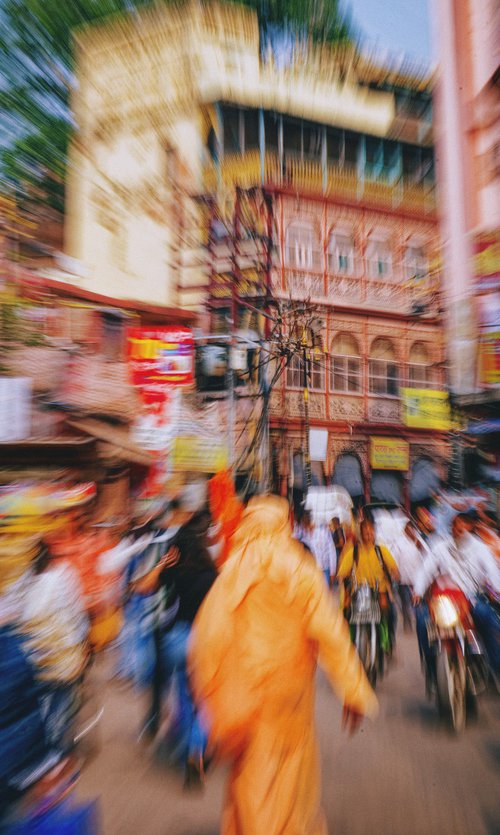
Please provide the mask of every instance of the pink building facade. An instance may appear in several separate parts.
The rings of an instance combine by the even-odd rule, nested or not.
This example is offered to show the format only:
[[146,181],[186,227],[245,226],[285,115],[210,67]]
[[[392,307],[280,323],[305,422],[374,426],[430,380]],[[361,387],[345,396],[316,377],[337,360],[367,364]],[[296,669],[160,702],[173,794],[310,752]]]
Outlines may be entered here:
[[437,164],[444,260],[445,297],[448,320],[448,357],[451,390],[462,407],[499,404],[500,393],[500,50],[500,6],[496,0],[439,0],[433,5],[435,32],[435,53],[440,65],[435,101]]

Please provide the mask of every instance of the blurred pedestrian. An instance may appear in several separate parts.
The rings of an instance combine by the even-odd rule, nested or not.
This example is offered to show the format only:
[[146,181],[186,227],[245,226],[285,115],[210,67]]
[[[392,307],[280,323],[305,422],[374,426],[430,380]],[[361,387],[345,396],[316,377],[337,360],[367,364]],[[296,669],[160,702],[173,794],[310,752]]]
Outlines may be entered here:
[[327,524],[318,522],[313,520],[311,529],[306,541],[316,560],[317,565],[323,573],[327,584],[331,589],[333,582],[336,572],[336,564],[337,556],[330,529]]
[[309,510],[301,509],[297,515],[297,518],[293,530],[293,537],[306,546],[310,549],[310,539],[312,531],[312,524]]
[[[187,670],[187,650],[193,621],[204,598],[217,577],[217,573],[209,553],[207,543],[207,533],[211,522],[210,515],[205,509],[195,513],[183,499],[170,519],[171,528],[175,528],[180,523],[175,534],[169,542],[167,552],[150,574],[136,584],[135,590],[140,593],[147,593],[159,589],[173,603],[169,608],[170,617],[162,622],[158,632],[159,674],[162,690],[172,683],[175,689],[175,704],[169,736],[170,758],[185,763],[187,788],[195,788],[203,781],[206,734],[199,720],[192,700]],[[157,696],[154,700],[156,710],[160,709],[156,706]]]
[[341,553],[346,543],[346,535],[344,529],[341,524],[339,517],[333,517],[330,523],[330,529],[336,553],[336,557],[335,576],[338,568]]
[[312,560],[292,537],[287,501],[276,497],[254,498],[248,505],[236,531],[229,559],[203,604],[194,625],[190,662],[194,693],[209,721],[212,739],[221,757],[229,759],[231,768],[221,830],[224,835],[278,835],[284,833],[319,835],[327,831],[320,805],[318,751],[313,727],[316,664],[318,660],[345,704],[345,723],[354,731],[363,715],[374,715],[378,705],[349,637],[348,631]]

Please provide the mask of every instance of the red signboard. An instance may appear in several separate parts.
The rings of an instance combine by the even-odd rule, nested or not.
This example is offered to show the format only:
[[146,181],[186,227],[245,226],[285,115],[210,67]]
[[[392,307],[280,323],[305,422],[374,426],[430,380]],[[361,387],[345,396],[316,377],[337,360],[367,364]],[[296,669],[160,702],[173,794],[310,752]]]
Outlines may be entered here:
[[144,327],[134,327],[127,330],[127,354],[133,385],[145,389],[155,389],[173,385],[190,386],[194,381],[194,341],[192,332],[189,328],[169,327],[148,328]]

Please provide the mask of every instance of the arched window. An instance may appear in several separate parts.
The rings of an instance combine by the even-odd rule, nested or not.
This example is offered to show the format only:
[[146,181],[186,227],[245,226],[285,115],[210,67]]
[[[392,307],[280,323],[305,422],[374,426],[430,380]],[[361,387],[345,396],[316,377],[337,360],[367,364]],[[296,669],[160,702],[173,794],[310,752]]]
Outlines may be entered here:
[[286,384],[287,388],[299,388],[303,387],[303,363],[300,355],[297,353],[292,356],[290,363],[287,365],[286,374]]
[[404,259],[405,276],[407,280],[417,279],[416,280],[424,278],[428,273],[429,266],[425,251],[421,246],[415,245],[411,245],[406,248]]
[[339,456],[336,460],[331,483],[343,486],[348,492],[357,505],[357,500],[362,497],[364,493],[364,487],[362,471],[358,458],[352,454],[346,453]]
[[418,342],[413,344],[410,350],[408,372],[408,386],[414,388],[424,388],[432,386],[432,372],[428,350],[424,343]]
[[[308,388],[313,391],[319,391],[323,392],[325,389],[325,354],[307,348],[308,352]],[[304,387],[304,363],[303,356],[299,353],[295,353],[287,367],[286,374],[286,384],[287,388],[295,389]]]
[[398,369],[395,355],[394,346],[390,340],[383,338],[379,338],[374,341],[371,349],[369,361],[369,385],[370,393],[378,395],[391,396],[398,396]]
[[409,490],[410,500],[412,503],[421,502],[431,498],[434,493],[440,488],[440,478],[435,466],[429,459],[423,458],[419,458],[412,464],[409,485]]
[[330,354],[331,358],[330,363],[330,387],[332,391],[348,393],[359,393],[362,389],[362,367],[358,344],[355,338],[348,334],[341,333],[335,337],[332,343]]
[[368,243],[366,253],[368,274],[370,278],[381,281],[391,279],[393,271],[392,253],[389,241],[383,237],[371,239]]
[[347,231],[335,231],[330,237],[328,252],[328,268],[330,273],[342,275],[353,275],[355,271],[355,257],[354,240],[351,234]]
[[288,266],[304,270],[313,269],[319,266],[320,257],[319,254],[319,249],[312,225],[300,222],[294,222],[288,227],[286,235],[286,262]]

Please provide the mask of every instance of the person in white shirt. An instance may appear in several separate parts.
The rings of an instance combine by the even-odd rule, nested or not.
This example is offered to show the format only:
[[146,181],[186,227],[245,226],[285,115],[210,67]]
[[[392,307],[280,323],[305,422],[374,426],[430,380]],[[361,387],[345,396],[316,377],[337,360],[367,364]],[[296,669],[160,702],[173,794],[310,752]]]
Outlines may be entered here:
[[323,573],[329,587],[332,586],[336,571],[336,550],[333,541],[330,529],[326,524],[314,524],[305,544],[309,546],[318,566]]
[[397,563],[400,575],[400,581],[398,588],[405,632],[411,630],[413,608],[412,604],[413,588],[415,580],[422,566],[424,547],[418,536],[412,523],[408,521],[400,535],[391,542],[391,552]]
[[313,529],[310,514],[308,510],[304,510],[299,514],[297,515],[297,519],[295,522],[293,530],[293,537],[305,545],[310,549],[310,539]]
[[423,597],[433,580],[444,574],[449,576],[471,601],[489,585],[494,591],[500,591],[500,572],[495,559],[489,548],[477,537],[471,533],[472,521],[467,514],[458,514],[452,524],[452,538],[435,540],[429,549],[415,578],[414,593],[416,597]]
[[[452,537],[447,540],[436,540],[428,551],[415,580],[414,593],[417,599],[423,598],[431,584],[438,576],[446,574],[465,594],[473,605],[472,613],[476,626],[486,648],[492,669],[496,677],[500,672],[500,619],[484,593],[487,588],[495,595],[500,594],[500,571],[492,552],[484,543],[471,533],[474,521],[465,513],[460,513],[454,519],[452,525]],[[429,649],[427,635],[428,608],[425,603],[421,603],[417,614],[417,629],[421,651],[429,661]]]

